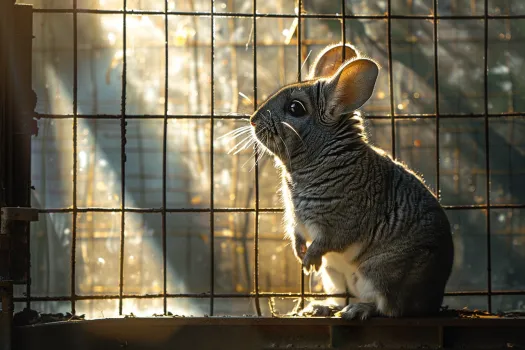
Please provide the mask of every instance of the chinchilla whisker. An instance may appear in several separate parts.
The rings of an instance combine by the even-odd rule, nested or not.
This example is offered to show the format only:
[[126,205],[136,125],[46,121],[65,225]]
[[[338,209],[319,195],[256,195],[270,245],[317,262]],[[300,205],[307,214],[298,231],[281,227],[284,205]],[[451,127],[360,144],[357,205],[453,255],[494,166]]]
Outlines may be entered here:
[[249,137],[251,138],[242,146],[233,153],[233,155],[235,155],[242,151],[246,149],[251,145],[255,143],[255,139],[254,141],[253,137]]
[[256,156],[255,161],[253,165],[250,169],[249,172],[250,172],[254,169],[257,164],[259,164],[259,161],[262,160],[262,156],[259,152],[258,158],[256,154]]
[[[279,158],[282,153],[281,148],[280,150],[279,142],[275,142],[275,144],[278,150],[279,156]],[[291,167],[290,169],[290,173],[292,171]]]
[[290,171],[292,172],[293,170],[291,164],[291,157],[289,151],[289,150],[286,144],[282,138],[282,137],[278,135],[284,146],[290,163],[289,166],[290,164]]
[[235,140],[240,138],[241,137],[246,137],[248,133],[248,132],[245,131],[245,132],[235,135],[234,135],[227,139],[224,140],[228,143]]
[[243,93],[239,91],[238,94],[249,102],[253,104],[253,102],[248,96]]
[[253,170],[258,163],[258,161],[256,158],[253,165],[249,170],[249,172],[253,171]]
[[239,134],[245,132],[245,131],[250,129],[252,127],[249,125],[245,125],[247,126],[242,126],[233,130],[230,131],[225,134],[218,137],[217,140],[219,140],[233,134]]
[[300,71],[298,74],[297,80],[299,80],[300,76],[298,75],[302,73],[299,73],[303,71],[302,70],[305,64],[310,56],[310,55],[312,52],[312,50],[310,50],[306,57],[301,66]]
[[[262,158],[263,158],[264,155],[268,154],[268,149],[258,140],[260,139],[255,138],[256,143],[259,147],[258,148],[259,150],[262,149],[262,153],[258,152],[257,153],[254,146],[255,161],[254,164],[251,169],[248,171],[251,172]],[[268,143],[269,136],[266,133],[266,143]],[[251,156],[243,165],[243,166],[251,160]],[[261,130],[262,131],[266,129]]]
[[[251,172],[259,162],[262,158],[266,149],[261,147],[260,146],[256,149],[254,146],[254,150],[255,158],[253,166],[250,168],[249,172]],[[255,145],[259,145],[258,141]],[[262,148],[262,152],[261,149]]]
[[[254,159],[255,155],[256,154],[251,154],[248,158],[241,166],[241,168],[245,169],[246,165],[252,160]],[[250,172],[252,170],[254,166],[252,166],[248,172]]]
[[254,142],[252,138],[253,137],[247,137],[241,142],[244,142],[235,149],[230,150],[228,153],[228,154],[232,153],[231,154],[235,155],[246,149],[250,144]]
[[249,134],[248,135],[245,133],[243,134],[238,136],[228,140],[228,141],[232,141],[232,140],[241,136],[245,137],[244,138],[232,147],[229,151],[230,152],[232,152],[234,150],[245,141],[251,137],[253,135]]
[[[242,168],[244,168],[248,162],[249,162],[256,157],[256,152],[255,152],[243,163]],[[250,172],[251,172],[255,166],[255,161],[254,164],[251,169],[250,167],[249,173]]]
[[[247,148],[251,145],[255,143],[257,140],[256,136],[265,130],[265,128],[264,128],[255,134],[255,136],[251,133],[250,132],[249,139],[251,136],[251,139],[249,140],[234,153],[234,155]],[[240,146],[238,145],[246,140],[246,138],[245,137],[245,139],[235,146],[235,147]],[[235,149],[234,147],[229,153]]]
[[289,128],[296,134],[303,144],[305,146],[306,146],[303,140],[296,130],[288,123],[283,121],[281,123]]
[[247,136],[233,147],[228,151],[228,154],[232,153],[234,151],[240,146],[248,140],[249,141],[253,138],[253,134],[252,136],[251,133]]
[[232,135],[224,141],[229,142],[239,138],[239,137],[243,137],[247,135],[249,132],[249,130],[244,130],[244,131],[234,135]]

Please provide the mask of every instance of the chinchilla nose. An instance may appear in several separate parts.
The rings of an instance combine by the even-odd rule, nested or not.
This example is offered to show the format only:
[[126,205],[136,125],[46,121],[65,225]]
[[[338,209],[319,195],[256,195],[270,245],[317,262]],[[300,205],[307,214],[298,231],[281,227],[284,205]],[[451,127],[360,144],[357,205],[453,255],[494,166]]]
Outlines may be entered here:
[[250,118],[250,124],[255,127],[257,122],[257,113],[254,113]]

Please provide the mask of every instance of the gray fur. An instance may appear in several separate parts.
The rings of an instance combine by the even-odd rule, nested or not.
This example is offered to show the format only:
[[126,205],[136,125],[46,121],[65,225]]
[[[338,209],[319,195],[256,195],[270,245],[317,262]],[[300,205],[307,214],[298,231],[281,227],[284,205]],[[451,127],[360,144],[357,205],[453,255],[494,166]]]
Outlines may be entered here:
[[[362,59],[357,52],[352,60],[344,62],[328,77],[312,77],[311,80],[286,86],[271,96],[252,116],[253,133],[260,144],[274,154],[282,172],[282,194],[285,207],[286,233],[291,241],[296,257],[301,261],[306,272],[320,270],[326,292],[344,293],[347,286],[357,298],[357,302],[346,305],[338,303],[336,307],[346,319],[365,319],[374,315],[383,315],[392,317],[429,315],[438,312],[443,300],[444,289],[450,275],[453,261],[453,246],[449,221],[435,196],[418,176],[404,165],[368,143],[364,132],[362,118],[354,111],[367,101],[373,91],[379,68],[373,61]],[[289,103],[295,99],[303,103],[307,112],[305,116],[295,118],[287,110]],[[327,315],[327,304],[311,304],[309,309],[313,314]],[[335,252],[326,259],[328,266],[322,267],[323,257]],[[324,71],[314,66],[311,71]],[[316,62],[332,61],[317,58]],[[306,250],[306,242],[312,240],[311,244]],[[326,54],[335,50],[325,50],[321,55]],[[350,265],[352,270],[344,270]]]

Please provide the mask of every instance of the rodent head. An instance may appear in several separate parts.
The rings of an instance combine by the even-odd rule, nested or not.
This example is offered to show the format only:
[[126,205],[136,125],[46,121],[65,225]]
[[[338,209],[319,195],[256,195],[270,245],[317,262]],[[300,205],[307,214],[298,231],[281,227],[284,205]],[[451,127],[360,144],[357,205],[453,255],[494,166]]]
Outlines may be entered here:
[[[269,97],[250,118],[254,134],[258,142],[279,158],[284,165],[289,166],[294,163],[307,161],[308,155],[330,146],[334,138],[346,137],[349,141],[364,138],[360,116],[348,117],[364,104],[372,96],[379,70],[378,64],[369,59],[361,58],[353,47],[341,44],[328,47],[320,53],[310,71],[309,80],[285,86]],[[343,63],[342,54],[344,46],[346,59]]]

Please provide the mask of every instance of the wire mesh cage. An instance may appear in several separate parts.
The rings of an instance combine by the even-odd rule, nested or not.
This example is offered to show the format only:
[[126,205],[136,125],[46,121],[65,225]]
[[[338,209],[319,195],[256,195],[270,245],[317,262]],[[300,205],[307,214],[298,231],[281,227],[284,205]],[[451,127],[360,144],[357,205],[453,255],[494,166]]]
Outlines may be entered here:
[[315,276],[304,276],[283,235],[278,172],[269,156],[255,162],[253,150],[236,140],[218,137],[242,125],[261,102],[282,85],[304,79],[314,56],[327,45],[342,41],[350,43],[383,66],[374,94],[363,110],[370,141],[417,171],[438,195],[451,220],[456,253],[445,302],[448,306],[500,310],[525,310],[525,142],[524,64],[525,3],[517,0],[390,0],[373,2],[362,0],[331,1],[151,0],[25,0],[34,5],[33,82],[38,98],[39,135],[32,140],[32,206],[40,210],[40,220],[31,226],[31,284],[16,289],[16,310],[28,307],[45,312],[70,312],[96,318],[127,314],[232,315],[266,315],[290,312],[298,300],[323,297],[321,285]]

